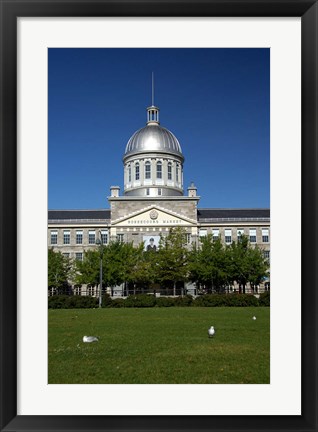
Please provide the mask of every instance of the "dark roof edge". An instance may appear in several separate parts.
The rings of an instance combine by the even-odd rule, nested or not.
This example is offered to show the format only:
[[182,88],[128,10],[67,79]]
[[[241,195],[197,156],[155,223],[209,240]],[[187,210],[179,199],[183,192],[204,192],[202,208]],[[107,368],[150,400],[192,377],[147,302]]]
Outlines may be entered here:
[[110,211],[110,209],[48,209],[49,212],[56,212],[61,211],[65,212],[69,211],[70,212],[79,211],[83,212],[96,211]]
[[251,207],[233,208],[215,208],[217,207],[209,208],[205,208],[201,207],[197,209],[200,210],[223,210],[227,211],[232,210],[270,210],[270,207],[255,207],[249,208]]

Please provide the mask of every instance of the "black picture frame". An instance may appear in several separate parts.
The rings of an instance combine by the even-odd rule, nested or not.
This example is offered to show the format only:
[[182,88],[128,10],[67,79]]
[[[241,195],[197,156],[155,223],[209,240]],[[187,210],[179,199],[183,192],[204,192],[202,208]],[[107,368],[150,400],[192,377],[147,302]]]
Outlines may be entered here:
[[[22,0],[0,0],[1,24],[1,93],[0,199],[0,295],[1,319],[0,422],[1,431],[152,431],[252,431],[317,431],[317,393],[317,354],[318,350],[317,325],[317,195],[317,137],[318,102],[317,98],[318,58],[318,1],[308,0],[160,0],[153,1],[89,0],[44,0],[40,1]],[[302,384],[301,389],[302,413],[298,416],[83,416],[17,416],[17,174],[17,17],[71,17],[114,16],[184,16],[193,17],[204,16],[227,17],[301,17],[302,127],[302,143],[301,156],[302,182],[301,186],[302,200],[301,218],[302,254],[301,264],[302,274],[301,282],[302,344]],[[293,210],[286,208],[286,217]]]

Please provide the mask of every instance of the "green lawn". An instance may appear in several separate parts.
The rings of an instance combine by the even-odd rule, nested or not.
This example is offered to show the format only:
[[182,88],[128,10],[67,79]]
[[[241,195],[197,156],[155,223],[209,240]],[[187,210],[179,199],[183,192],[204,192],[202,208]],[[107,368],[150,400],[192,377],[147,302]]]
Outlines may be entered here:
[[[270,308],[257,307],[227,308],[173,307],[169,308],[128,308],[48,310],[49,335],[48,360],[48,383],[110,383],[143,384],[212,383],[216,384],[235,383],[270,383]],[[90,344],[81,342],[84,335],[100,336],[99,342]],[[213,338],[208,338],[207,330],[213,324],[217,332]],[[254,314],[258,320],[251,320]]]

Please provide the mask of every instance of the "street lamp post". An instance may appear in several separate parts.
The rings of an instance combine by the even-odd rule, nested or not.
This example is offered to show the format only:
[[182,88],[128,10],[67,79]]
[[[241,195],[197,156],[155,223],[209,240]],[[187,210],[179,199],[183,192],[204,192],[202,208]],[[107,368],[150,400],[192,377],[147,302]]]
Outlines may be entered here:
[[96,244],[99,246],[100,250],[100,281],[99,298],[99,308],[103,307],[102,306],[102,285],[103,261],[103,247],[101,231],[99,229],[99,235],[100,237],[96,240]]

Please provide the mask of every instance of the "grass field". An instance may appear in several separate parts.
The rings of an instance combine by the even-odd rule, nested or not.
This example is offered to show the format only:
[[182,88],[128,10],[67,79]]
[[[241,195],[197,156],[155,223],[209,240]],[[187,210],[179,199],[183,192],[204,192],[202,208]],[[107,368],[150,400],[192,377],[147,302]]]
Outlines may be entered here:
[[[169,308],[125,308],[48,310],[49,335],[48,360],[48,383],[55,383],[106,383],[144,384],[211,383],[219,384],[250,383],[270,383],[270,308],[257,307],[227,308],[173,307]],[[83,335],[100,336],[98,343],[82,343]],[[213,324],[217,332],[213,338],[208,338],[207,330]],[[254,314],[258,319],[252,320]]]

